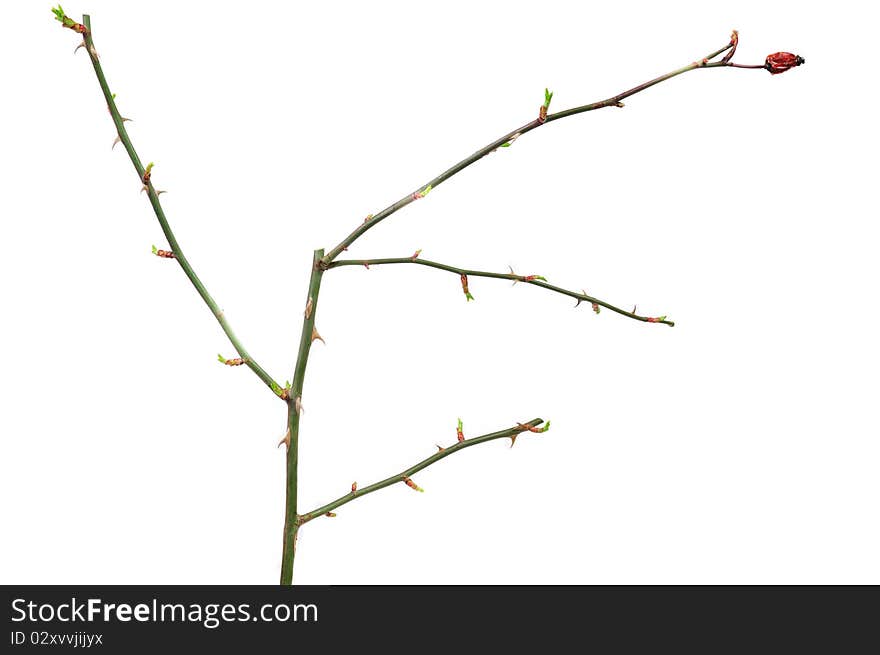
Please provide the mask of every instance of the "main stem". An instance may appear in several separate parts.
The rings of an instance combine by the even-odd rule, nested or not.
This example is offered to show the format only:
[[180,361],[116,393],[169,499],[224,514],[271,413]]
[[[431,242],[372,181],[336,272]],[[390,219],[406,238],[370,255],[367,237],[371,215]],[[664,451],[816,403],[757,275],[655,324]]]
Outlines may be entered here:
[[324,249],[314,250],[311,274],[304,312],[304,317],[296,365],[292,385],[288,392],[288,419],[289,441],[287,455],[286,480],[286,504],[280,584],[285,585],[292,584],[293,571],[297,534],[301,521],[297,511],[297,493],[298,441],[300,417],[302,410],[302,393],[308,359],[313,338],[319,293],[323,272],[321,261],[324,255]]

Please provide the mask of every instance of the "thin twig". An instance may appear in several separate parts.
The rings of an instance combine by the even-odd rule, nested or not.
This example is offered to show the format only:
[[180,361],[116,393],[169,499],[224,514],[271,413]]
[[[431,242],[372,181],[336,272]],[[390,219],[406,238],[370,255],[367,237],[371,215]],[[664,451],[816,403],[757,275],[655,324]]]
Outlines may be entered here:
[[299,525],[306,523],[356,499],[397,483],[405,482],[413,475],[444,458],[466,448],[497,439],[508,438],[514,439],[520,434],[543,423],[543,419],[537,418],[532,420],[504,430],[463,440],[441,450],[411,467],[399,473],[374,484],[361,488],[354,485],[352,491],[329,503],[307,513],[299,516]]
[[233,331],[224,314],[193,269],[184,253],[169,224],[159,200],[159,194],[153,185],[150,174],[145,177],[146,170],[132,144],[105,77],[94,45],[89,15],[84,15],[83,20],[86,30],[83,34],[85,49],[88,52],[118,135],[118,139],[123,145],[149,198],[152,207],[176,261],[217,320],[235,350],[249,368],[278,396],[281,388],[273,379],[250,355]]
[[361,266],[365,264],[369,266],[391,264],[416,264],[430,267],[469,277],[480,277],[510,280],[543,288],[575,299],[581,302],[585,302],[603,307],[634,320],[653,323],[660,323],[670,326],[674,326],[674,322],[661,317],[652,317],[644,316],[628,311],[586,294],[558,287],[538,279],[529,279],[530,276],[523,276],[512,273],[498,273],[466,269],[419,258],[386,258],[382,259],[356,260],[337,260],[328,265],[328,269],[344,266]]

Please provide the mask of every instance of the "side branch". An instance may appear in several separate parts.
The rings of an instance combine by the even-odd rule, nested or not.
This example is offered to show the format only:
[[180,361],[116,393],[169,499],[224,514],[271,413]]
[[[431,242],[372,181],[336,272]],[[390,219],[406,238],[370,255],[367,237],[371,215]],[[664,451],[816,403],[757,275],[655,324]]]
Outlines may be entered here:
[[256,362],[236,336],[221,310],[191,266],[173,232],[165,215],[159,199],[159,192],[153,185],[151,178],[151,165],[145,168],[132,144],[124,124],[125,119],[119,113],[105,77],[94,45],[89,15],[84,15],[82,20],[86,31],[82,32],[85,49],[89,55],[117,132],[118,140],[124,147],[142,183],[158,221],[170,247],[170,251],[155,251],[172,254],[171,258],[176,260],[198,293],[217,320],[232,345],[245,365],[253,371],[276,395],[280,395],[282,389],[265,370]]
[[635,309],[631,312],[589,295],[585,292],[581,293],[555,286],[533,276],[523,276],[512,273],[498,273],[465,269],[415,257],[408,258],[393,258],[358,260],[338,260],[328,264],[327,269],[344,266],[368,266],[391,264],[417,264],[457,274],[461,276],[490,278],[510,280],[543,288],[576,299],[578,303],[585,302],[590,303],[594,308],[601,307],[637,321],[652,323],[660,323],[670,326],[674,326],[674,321],[667,320],[665,316],[657,317],[644,316],[635,313]]
[[694,69],[724,66],[735,66],[725,59],[710,65],[710,60],[731,49],[735,49],[736,39],[735,32],[729,43],[706,56],[685,66],[653,79],[607,99],[551,114],[546,113],[552,93],[545,97],[545,104],[536,119],[508,133],[477,151],[437,176],[415,191],[407,195],[375,215],[371,215],[348,236],[334,248],[327,253],[323,260],[325,265],[329,264],[363,234],[383,220],[412,202],[424,196],[433,188],[439,185],[459,172],[499,148],[511,144],[514,140],[546,123],[573,115],[611,106],[623,107],[622,100],[664,81]]
[[460,441],[453,445],[443,449],[400,473],[363,488],[357,488],[353,484],[351,492],[331,502],[298,517],[298,524],[301,525],[326,514],[339,507],[365,495],[395,484],[403,482],[415,488],[414,484],[409,478],[423,469],[448,456],[469,447],[497,439],[508,438],[515,440],[519,434],[526,431],[543,432],[546,428],[536,429],[544,420],[537,418],[528,422],[500,431]]

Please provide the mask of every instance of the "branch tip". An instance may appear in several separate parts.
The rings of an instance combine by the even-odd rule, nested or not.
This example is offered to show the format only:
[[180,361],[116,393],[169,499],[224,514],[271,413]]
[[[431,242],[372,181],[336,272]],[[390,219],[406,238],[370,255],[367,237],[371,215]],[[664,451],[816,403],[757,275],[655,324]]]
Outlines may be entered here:
[[56,20],[62,23],[62,27],[71,29],[80,34],[86,34],[88,31],[86,27],[70,18],[66,15],[60,4],[58,6],[51,9],[52,12],[55,16]]

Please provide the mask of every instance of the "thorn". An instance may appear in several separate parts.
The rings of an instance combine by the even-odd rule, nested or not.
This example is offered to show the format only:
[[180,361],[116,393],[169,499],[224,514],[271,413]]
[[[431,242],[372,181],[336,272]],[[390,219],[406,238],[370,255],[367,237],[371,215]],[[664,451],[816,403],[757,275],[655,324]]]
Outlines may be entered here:
[[309,296],[307,301],[304,313],[304,316],[307,321],[310,318],[312,310],[313,304],[313,300],[311,296]]
[[519,277],[515,272],[512,266],[508,265],[509,271],[510,269],[510,274],[516,277],[518,279],[514,279],[512,286],[515,286],[518,281],[519,281]]
[[637,310],[637,305],[634,305],[633,309],[631,313],[634,314],[636,314]]
[[437,444],[434,445],[438,448],[438,452],[442,452],[446,449],[445,448]]
[[116,145],[119,143],[121,143],[121,138],[117,135],[115,138],[111,147],[111,150],[115,149],[115,145]]
[[415,490],[420,492],[424,492],[424,489],[423,489],[417,485],[408,477],[403,476],[403,480],[407,486]]
[[285,444],[287,449],[289,449],[290,445],[290,432],[289,427],[285,434],[282,438],[278,443],[277,447],[279,447],[283,444]]
[[311,341],[319,340],[326,345],[325,341],[318,332],[315,326],[313,325],[312,335],[311,337]]
[[75,54],[81,48],[86,48],[86,44],[85,41],[83,41],[75,48],[74,53]]
[[[575,307],[578,307],[584,299],[579,298],[578,297],[577,302]],[[586,291],[583,288],[582,290],[582,294],[585,296],[587,296],[588,295]]]
[[365,261],[364,260],[363,265],[367,270],[369,270],[369,263]]
[[164,190],[156,190],[155,192],[158,197],[160,195],[166,193],[168,192]]
[[147,185],[143,185],[141,189],[141,193],[146,192],[149,194],[149,188]]
[[501,147],[507,148],[511,146],[515,140],[521,136],[519,132],[515,134],[505,143],[501,144],[500,148]]
[[301,414],[304,410],[303,406],[302,405],[301,398],[302,397],[298,396],[295,399],[294,404],[295,410],[297,414]]
[[516,439],[518,435],[518,433],[511,435],[510,439],[511,439],[510,449],[511,448],[513,448],[515,444]]
[[120,116],[121,122],[133,122],[133,119],[132,119],[125,117]]
[[355,493],[357,490],[357,483],[356,481],[352,483],[351,488],[351,493]]

